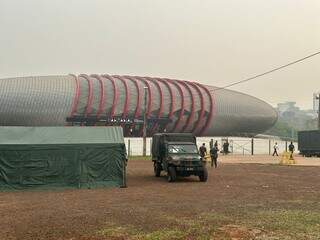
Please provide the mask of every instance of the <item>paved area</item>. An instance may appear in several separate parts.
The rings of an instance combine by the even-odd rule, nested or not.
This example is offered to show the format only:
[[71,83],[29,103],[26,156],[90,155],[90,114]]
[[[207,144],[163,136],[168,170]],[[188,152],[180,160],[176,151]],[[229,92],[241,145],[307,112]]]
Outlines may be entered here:
[[[219,161],[225,163],[249,163],[270,164],[279,164],[279,163],[281,159],[281,155],[277,157],[278,156],[262,155],[233,155],[231,154],[226,156],[220,154],[219,157]],[[294,158],[297,166],[320,166],[320,158],[306,158],[299,155],[295,155]]]

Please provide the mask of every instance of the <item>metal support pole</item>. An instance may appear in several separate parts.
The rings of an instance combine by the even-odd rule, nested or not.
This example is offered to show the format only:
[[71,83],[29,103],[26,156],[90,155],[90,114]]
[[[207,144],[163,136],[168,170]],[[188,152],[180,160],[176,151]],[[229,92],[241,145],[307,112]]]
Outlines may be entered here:
[[146,156],[146,145],[147,129],[147,93],[148,87],[144,87],[144,98],[145,96],[144,103],[144,113],[143,130],[143,156]]
[[286,140],[285,142],[285,150],[287,153],[288,149],[288,144]]
[[269,138],[269,155],[271,155],[271,140]]
[[320,130],[320,92],[319,94],[316,98],[318,101],[318,130]]
[[252,138],[251,143],[251,155],[254,155],[254,138]]

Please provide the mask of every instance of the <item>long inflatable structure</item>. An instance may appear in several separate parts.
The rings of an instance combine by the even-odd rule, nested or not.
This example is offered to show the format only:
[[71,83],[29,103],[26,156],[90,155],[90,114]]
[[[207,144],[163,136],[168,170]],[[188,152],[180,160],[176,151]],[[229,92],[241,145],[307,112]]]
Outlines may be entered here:
[[71,74],[60,76],[43,76],[0,79],[0,126],[72,126],[76,125],[85,126],[98,126],[119,125],[123,126],[125,136],[142,137],[144,119],[146,117],[147,135],[151,136],[157,132],[180,132],[193,133],[197,136],[251,136],[262,133],[274,125],[277,119],[277,113],[270,105],[254,97],[238,92],[205,85],[195,82],[163,78],[113,75],[104,74],[100,75],[96,74],[88,75],[84,74],[76,75]]

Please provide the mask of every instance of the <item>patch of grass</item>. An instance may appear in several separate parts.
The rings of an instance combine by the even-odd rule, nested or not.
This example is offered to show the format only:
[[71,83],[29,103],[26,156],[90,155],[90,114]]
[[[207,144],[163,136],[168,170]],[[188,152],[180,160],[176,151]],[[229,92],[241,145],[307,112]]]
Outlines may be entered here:
[[106,228],[99,231],[99,234],[102,235],[108,239],[130,239],[131,236],[136,234],[136,233],[133,229],[133,228],[128,227],[110,226]]
[[104,236],[106,239],[115,240],[149,240],[182,240],[186,239],[188,233],[185,232],[181,230],[173,228],[174,229],[167,229],[167,228],[154,231],[153,232],[145,233],[137,230],[132,227],[128,226],[124,227],[120,227],[112,226],[99,231],[99,234]]
[[291,237],[291,239],[320,239],[320,212],[314,212],[298,210],[281,210],[279,211],[261,211],[255,214],[248,214],[252,217],[248,224],[267,230],[269,232],[273,232],[278,233],[285,236]]
[[114,226],[110,226],[104,229],[99,231],[98,233],[103,236],[107,239],[114,240],[167,240],[183,240],[187,239],[202,240],[210,240],[214,233],[215,227],[207,224],[201,220],[182,220],[170,218],[176,222],[172,222],[172,227],[168,228],[164,228],[149,232],[140,231],[135,228],[131,226],[124,226],[120,227]]
[[302,239],[309,240],[320,240],[320,215],[319,211],[287,210],[258,210],[255,208],[241,206],[241,208],[231,208],[225,213],[221,213],[213,212],[188,218],[184,218],[172,216],[166,216],[166,221],[170,223],[169,227],[162,228],[149,232],[144,232],[132,226],[121,226],[123,227],[112,226],[98,232],[107,238],[105,239],[118,240],[168,240],[166,239],[179,240],[191,239],[198,240],[210,240],[208,239],[225,240],[235,239],[244,240],[252,239],[261,240],[273,240],[277,239],[286,240],[298,240]]
[[161,229],[163,230],[158,230],[147,234],[143,236],[141,236],[141,240],[169,240],[167,239],[174,240],[185,240],[188,235],[188,233],[178,229]]
[[207,214],[205,217],[210,223],[213,219],[214,224],[226,226],[233,225],[240,227],[238,228],[246,227],[249,233],[260,232],[255,239],[283,239],[298,240],[302,239],[315,240],[320,240],[320,212],[316,211],[294,210],[260,210],[247,208],[243,208],[238,211],[234,210],[230,211],[224,216],[219,215],[218,219],[216,214]]

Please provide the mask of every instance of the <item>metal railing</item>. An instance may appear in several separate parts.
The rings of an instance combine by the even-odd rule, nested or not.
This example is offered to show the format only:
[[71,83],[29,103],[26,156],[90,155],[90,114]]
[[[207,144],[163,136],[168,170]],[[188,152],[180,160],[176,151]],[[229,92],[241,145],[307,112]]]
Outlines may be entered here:
[[[206,137],[198,137],[197,139],[198,147],[200,147],[204,142],[209,152],[210,145],[210,141],[218,141],[218,146],[221,151],[223,143],[227,138],[229,143],[229,153],[237,155],[256,155],[260,154],[271,155],[273,152],[273,147],[276,142],[278,143],[279,151],[277,152],[282,152],[288,149],[290,142],[291,141],[287,141],[279,139],[250,138],[230,137],[212,137],[214,138]],[[125,142],[128,156],[143,156],[143,142],[142,138],[125,138]],[[146,155],[149,156],[151,155],[152,138],[147,138],[147,144],[146,151],[147,149]],[[294,142],[295,148],[298,149],[298,146],[296,142]]]

